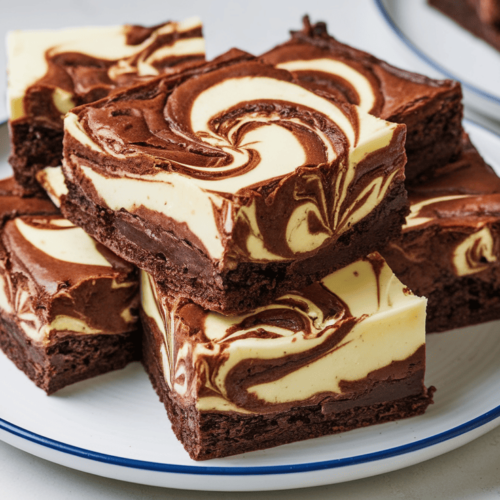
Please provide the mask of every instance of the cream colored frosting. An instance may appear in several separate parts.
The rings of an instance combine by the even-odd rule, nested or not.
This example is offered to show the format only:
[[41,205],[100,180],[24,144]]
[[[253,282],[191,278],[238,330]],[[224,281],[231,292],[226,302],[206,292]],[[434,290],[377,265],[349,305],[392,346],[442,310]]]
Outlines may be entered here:
[[370,81],[361,73],[349,65],[340,61],[329,58],[320,58],[322,59],[302,60],[290,61],[278,64],[277,67],[283,69],[293,72],[302,71],[318,71],[338,76],[344,79],[354,87],[359,97],[359,106],[363,111],[370,112],[374,106],[376,98]]
[[[14,222],[18,230],[27,241],[36,248],[51,257],[58,260],[77,264],[113,267],[97,249],[95,241],[80,228],[76,227],[69,221],[65,219],[49,219],[55,229],[39,228],[24,222],[22,218],[17,218]],[[47,219],[41,221],[45,223]],[[65,229],[57,229],[57,227]]]
[[[53,56],[63,53],[75,52],[110,61],[117,61],[108,71],[112,80],[121,73],[129,72],[130,68],[129,60],[144,52],[137,64],[137,76],[157,75],[158,71],[151,65],[156,61],[166,57],[205,53],[204,38],[179,39],[167,47],[161,46],[153,48],[158,36],[175,31],[184,32],[201,26],[200,18],[191,18],[179,23],[170,23],[160,27],[150,36],[138,45],[127,45],[127,26],[69,28],[59,30],[13,31],[8,34],[7,42],[8,48],[8,84],[9,118],[15,120],[23,117],[25,113],[23,99],[27,90],[47,73],[48,67],[46,55]],[[61,89],[54,89],[54,104],[63,114],[72,108],[71,94]]]
[[56,207],[60,208],[62,197],[67,195],[68,191],[62,169],[59,165],[58,167],[47,167],[37,173],[36,178],[46,192],[49,197]]
[[[339,382],[361,380],[371,372],[389,365],[394,361],[406,359],[425,343],[425,317],[426,299],[413,296],[394,275],[386,263],[381,269],[378,281],[370,262],[361,260],[323,278],[322,284],[341,299],[349,308],[357,322],[344,339],[324,355],[273,382],[258,384],[246,390],[269,404],[306,400],[321,392],[342,393]],[[294,306],[276,302],[245,315],[227,317],[216,313],[208,312],[205,318],[204,333],[209,342],[194,341],[173,347],[179,341],[176,337],[174,315],[165,304],[155,301],[154,281],[143,272],[142,285],[142,305],[146,313],[156,324],[165,339],[164,374],[167,384],[181,397],[194,397],[198,410],[234,411],[247,413],[246,409],[240,408],[230,399],[226,389],[226,381],[232,369],[245,359],[278,360],[287,355],[304,353],[326,341],[342,323],[343,317],[324,318],[320,308],[301,295],[289,294],[282,298],[308,302],[308,314],[306,319],[310,324],[310,335],[303,331],[297,332],[273,325],[261,326],[264,330],[275,334],[275,338],[240,337],[256,328],[239,329],[230,334],[230,328],[241,323],[245,318],[264,310],[290,308]],[[182,377],[187,364],[189,369],[202,370],[189,387],[187,377]],[[215,394],[205,397],[196,396],[202,379]],[[209,368],[203,360],[212,356],[220,362],[213,368]],[[217,359],[223,349],[224,355]]]
[[497,257],[494,253],[494,240],[489,228],[485,226],[469,236],[457,246],[453,252],[453,265],[458,276],[465,276],[486,270],[490,264],[497,261]]

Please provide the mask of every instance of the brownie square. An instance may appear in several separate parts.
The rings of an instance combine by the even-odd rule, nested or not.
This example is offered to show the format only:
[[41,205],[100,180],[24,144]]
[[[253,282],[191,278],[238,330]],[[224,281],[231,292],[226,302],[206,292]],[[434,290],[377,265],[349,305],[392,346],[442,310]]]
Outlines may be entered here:
[[289,41],[274,48],[261,57],[264,61],[292,72],[295,78],[304,86],[339,100],[343,100],[361,106],[365,111],[389,121],[405,124],[407,128],[406,150],[407,154],[406,177],[410,181],[426,170],[431,170],[455,158],[460,151],[460,141],[462,130],[461,120],[463,112],[461,87],[459,83],[448,80],[436,80],[397,68],[371,55],[339,42],[328,34],[326,24],[321,22],[311,25],[306,15],[302,31],[293,32]]
[[500,179],[481,157],[468,138],[463,136],[463,151],[459,159],[438,169],[433,177],[421,179],[420,184],[411,187],[409,191],[411,211],[400,239],[390,243],[382,253],[398,278],[415,292],[428,298],[427,332],[439,332],[500,318]]
[[165,406],[175,434],[193,460],[204,460],[257,450],[422,414],[431,402],[434,389],[424,387],[425,357],[425,299],[414,296],[395,276],[379,254],[372,254],[301,290],[291,292],[265,306],[243,315],[229,317],[205,310],[189,300],[165,295],[149,274],[141,272],[141,317],[144,325],[143,346],[143,363],[154,387]]
[[251,309],[291,289],[311,283],[385,245],[388,240],[399,234],[407,209],[404,181],[405,149],[405,127],[378,119],[347,103],[333,102],[294,83],[291,73],[273,67],[235,49],[213,61],[181,75],[162,78],[74,110],[66,115],[63,169],[69,191],[62,206],[63,214],[120,256],[152,274],[164,291],[187,297],[206,308],[230,314]]
[[137,314],[139,285],[135,268],[96,243],[79,228],[57,214],[58,210],[47,200],[3,194],[0,198],[0,212],[2,216],[2,228],[0,234],[0,348],[35,384],[50,394],[69,384],[112,370],[122,368],[131,361],[140,359],[140,338]]
[[73,28],[61,30],[13,31],[8,35],[8,74],[9,122],[11,138],[11,153],[9,161],[14,170],[14,175],[25,191],[31,193],[41,191],[35,179],[36,172],[45,167],[60,165],[62,159],[63,115],[75,106],[94,101],[112,93],[118,88],[129,86],[152,78],[158,75],[175,73],[204,61],[204,43],[200,19],[189,19],[181,23],[169,22],[152,27],[126,25],[122,26]]

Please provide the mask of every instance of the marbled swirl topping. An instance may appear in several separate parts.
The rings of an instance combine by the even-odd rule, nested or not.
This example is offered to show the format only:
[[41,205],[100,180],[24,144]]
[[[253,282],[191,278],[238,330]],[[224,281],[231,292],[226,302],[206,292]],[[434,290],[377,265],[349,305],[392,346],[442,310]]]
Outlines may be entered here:
[[433,95],[444,94],[457,83],[449,81],[433,80],[424,76],[398,69],[371,55],[339,42],[328,34],[326,24],[322,22],[311,24],[306,15],[303,20],[304,26],[302,31],[292,31],[292,38],[261,56],[262,60],[277,67],[290,71],[301,84],[320,93],[360,106],[364,111],[385,119],[401,122],[400,114],[431,100]]
[[173,300],[161,294],[156,287],[153,279],[142,272],[142,309],[164,340],[161,349],[166,382],[175,397],[188,403],[195,400],[198,410],[235,411],[241,413],[265,413],[285,410],[298,404],[315,404],[328,397],[346,399],[349,395],[349,383],[359,382],[371,385],[365,379],[371,373],[372,381],[377,379],[376,371],[411,358],[424,344],[425,300],[414,296],[398,281],[379,254],[371,254],[366,259],[356,262],[302,290],[293,292],[247,314],[229,317],[207,311],[185,299]]
[[81,229],[59,215],[49,216],[28,216],[18,217],[7,222],[0,239],[0,307],[5,314],[12,316],[26,335],[34,341],[46,343],[50,341],[51,333],[55,331],[71,331],[83,334],[116,333],[131,331],[136,328],[137,289],[138,284],[134,268],[97,243]]
[[77,105],[104,97],[118,88],[135,84],[161,74],[171,74],[204,61],[204,44],[200,19],[195,18],[180,22],[167,22],[150,28],[130,25],[107,27],[90,27],[48,31],[13,31],[8,36],[9,66],[9,82],[10,120],[17,120],[30,115],[58,125],[65,112]]
[[[209,64],[180,77],[164,79],[91,106],[79,108],[67,116],[65,125],[68,135],[65,174],[69,179],[84,176],[88,197],[97,196],[98,203],[114,210],[126,210],[132,213],[149,211],[180,224],[194,235],[201,250],[214,259],[224,257],[262,262],[291,259],[314,250],[336,238],[372,211],[382,200],[395,179],[401,180],[405,158],[403,149],[404,127],[376,119],[358,107],[337,103],[294,83],[291,73],[262,63],[238,51],[232,51]],[[97,160],[90,162],[70,151],[84,148]],[[96,158],[104,158],[117,167],[103,170]]]

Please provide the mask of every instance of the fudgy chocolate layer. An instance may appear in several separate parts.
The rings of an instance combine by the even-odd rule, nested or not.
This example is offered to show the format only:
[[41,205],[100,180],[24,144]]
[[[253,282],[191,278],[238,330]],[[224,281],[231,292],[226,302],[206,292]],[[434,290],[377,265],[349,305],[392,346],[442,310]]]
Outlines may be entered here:
[[35,177],[37,172],[48,166],[56,166],[61,164],[62,158],[62,151],[63,129],[62,122],[58,128],[49,127],[34,121],[22,121],[9,124],[10,135],[11,153],[9,157],[9,162],[13,169],[14,175],[16,180],[23,189],[24,194],[39,194],[43,193],[43,189],[38,184]]
[[63,206],[64,215],[118,255],[153,275],[159,286],[167,293],[189,298],[206,309],[227,314],[245,312],[264,304],[290,290],[304,287],[384,246],[398,236],[407,211],[404,182],[401,178],[393,186],[384,199],[375,209],[353,228],[345,232],[339,239],[324,247],[313,257],[292,262],[259,264],[255,263],[242,263],[233,271],[220,273],[211,261],[187,241],[176,238],[163,231],[165,237],[160,241],[154,240],[155,228],[139,221],[129,214],[108,210],[95,204],[85,196],[77,185],[68,182],[69,192]]
[[[431,402],[435,388],[425,389],[422,384],[423,374],[423,365],[416,360],[417,367],[412,375],[403,380],[386,382],[374,387],[372,391],[358,400],[328,401],[312,406],[294,408],[287,411],[268,414],[244,415],[231,412],[200,412],[193,406],[184,406],[178,403],[166,384],[162,371],[159,355],[159,341],[145,321],[144,325],[143,346],[143,364],[160,399],[165,406],[175,434],[182,443],[193,460],[204,460],[228,456],[346,431],[379,423],[383,423],[422,414]],[[423,358],[423,349],[418,355]]]
[[[490,22],[481,19],[481,7],[487,7],[485,2],[474,2],[470,0],[428,0],[429,4],[436,8],[476,36],[484,40],[496,49],[500,51],[500,19],[491,17]],[[499,17],[500,5],[496,5],[497,15]],[[484,4],[482,6],[477,4]],[[494,4],[494,2],[489,3]]]
[[94,335],[59,332],[53,336],[48,344],[37,343],[26,337],[16,324],[0,314],[0,347],[7,357],[39,387],[50,395],[66,386],[110,371],[124,368],[130,362],[140,360],[141,355],[140,336],[137,331],[111,335],[101,334]]

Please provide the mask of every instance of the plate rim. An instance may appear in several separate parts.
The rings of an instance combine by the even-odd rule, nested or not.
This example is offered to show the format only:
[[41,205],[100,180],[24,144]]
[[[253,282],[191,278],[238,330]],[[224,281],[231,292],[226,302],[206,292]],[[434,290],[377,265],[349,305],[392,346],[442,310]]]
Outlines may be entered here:
[[460,78],[437,62],[425,52],[416,45],[408,38],[391,17],[384,3],[384,0],[373,0],[379,12],[384,19],[386,23],[401,41],[414,53],[423,61],[448,78],[460,82],[463,87],[469,91],[475,93],[481,97],[492,101],[496,104],[500,105],[500,97],[494,95],[487,91],[483,90],[468,82]]
[[[239,476],[262,475],[266,476],[321,471],[365,464],[393,458],[433,447],[437,445],[466,434],[497,419],[500,426],[500,404],[490,410],[457,426],[434,435],[406,444],[370,453],[323,461],[284,465],[258,466],[243,467],[182,465],[131,459],[85,449],[46,437],[0,418],[0,430],[40,446],[62,453],[96,462],[134,469],[156,472],[205,476]],[[469,119],[464,119],[463,124],[475,127],[493,136],[500,141],[500,135],[481,124]],[[0,127],[6,125],[9,121],[2,121]]]

